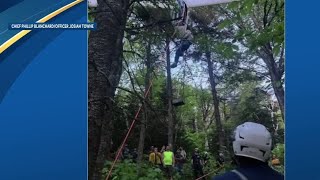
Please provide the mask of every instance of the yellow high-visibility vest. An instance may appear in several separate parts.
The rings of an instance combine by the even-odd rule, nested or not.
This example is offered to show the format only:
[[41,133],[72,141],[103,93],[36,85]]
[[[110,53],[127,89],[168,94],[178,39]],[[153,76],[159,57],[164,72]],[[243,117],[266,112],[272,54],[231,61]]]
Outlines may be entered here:
[[164,153],[163,151],[163,161],[164,165],[173,165],[173,156],[174,156],[173,152],[169,151],[165,151]]

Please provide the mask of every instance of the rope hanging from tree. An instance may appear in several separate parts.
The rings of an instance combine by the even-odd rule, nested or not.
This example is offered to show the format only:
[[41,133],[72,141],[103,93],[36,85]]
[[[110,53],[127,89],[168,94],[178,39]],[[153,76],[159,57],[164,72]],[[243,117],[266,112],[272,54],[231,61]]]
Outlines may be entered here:
[[[131,124],[129,129],[128,130],[124,139],[117,153],[116,157],[113,162],[110,169],[108,174],[106,178],[106,180],[110,180],[108,179],[111,178],[112,172],[116,163],[118,160],[124,147],[131,132],[137,120],[139,115],[142,110],[143,104],[141,104],[138,109],[134,118]],[[153,78],[150,82],[150,84],[147,90],[144,94],[144,98],[145,98],[149,95],[151,87],[152,87],[153,83]],[[167,45],[166,50],[170,48]]]

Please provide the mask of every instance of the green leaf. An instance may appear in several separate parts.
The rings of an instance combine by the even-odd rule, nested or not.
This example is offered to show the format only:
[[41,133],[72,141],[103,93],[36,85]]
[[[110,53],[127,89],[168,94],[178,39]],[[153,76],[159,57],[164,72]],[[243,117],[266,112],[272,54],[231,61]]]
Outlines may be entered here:
[[232,21],[229,19],[224,20],[222,23],[221,22],[218,26],[218,30],[219,28],[220,30],[231,25],[232,25]]
[[239,7],[239,2],[235,1],[230,3],[229,3],[227,7],[228,9],[233,10],[240,8]]
[[279,45],[278,45],[273,48],[273,52],[275,56],[278,56],[280,53],[281,46]]

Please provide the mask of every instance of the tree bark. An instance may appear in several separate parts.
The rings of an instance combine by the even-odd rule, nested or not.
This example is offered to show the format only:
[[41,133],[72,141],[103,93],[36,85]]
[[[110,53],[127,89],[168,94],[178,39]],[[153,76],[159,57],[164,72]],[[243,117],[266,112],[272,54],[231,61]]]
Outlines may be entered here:
[[173,132],[174,128],[173,117],[172,96],[172,82],[171,75],[170,58],[170,51],[169,46],[170,42],[169,38],[167,38],[166,43],[166,50],[167,72],[167,91],[168,109],[168,145],[173,144]]
[[89,167],[88,180],[101,180],[101,171],[107,158],[110,154],[112,129],[112,110],[114,103],[113,99],[115,95],[116,86],[118,85],[122,71],[122,60],[123,40],[125,25],[127,20],[128,4],[129,0],[117,1],[119,0],[98,0],[99,5],[97,10],[104,13],[96,13],[95,21],[98,25],[98,29],[90,33],[89,40],[88,85],[88,135],[88,155]]
[[206,58],[208,66],[209,79],[211,87],[211,91],[213,100],[214,108],[214,114],[216,126],[216,129],[218,133],[219,150],[224,153],[225,149],[225,138],[224,131],[222,126],[220,113],[219,106],[219,101],[216,88],[216,84],[214,75],[213,70],[213,63],[211,59],[211,53],[209,52],[206,53]]

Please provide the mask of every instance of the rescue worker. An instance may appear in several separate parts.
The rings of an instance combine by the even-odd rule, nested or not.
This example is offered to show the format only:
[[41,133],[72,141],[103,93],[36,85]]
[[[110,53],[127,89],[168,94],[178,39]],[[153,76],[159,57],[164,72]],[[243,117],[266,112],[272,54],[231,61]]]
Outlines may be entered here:
[[271,153],[272,139],[270,132],[263,125],[251,122],[247,122],[240,125],[235,129],[233,136],[233,149],[235,157],[238,167],[233,170],[212,178],[212,180],[284,180],[284,176],[278,172],[274,170],[268,165],[268,161]]
[[171,145],[168,145],[166,149],[163,153],[162,158],[162,163],[164,167],[165,172],[168,179],[173,180],[173,168],[175,163],[175,159],[174,154],[172,151]]

